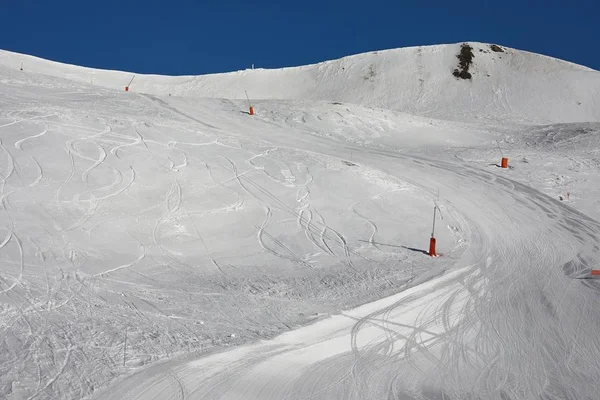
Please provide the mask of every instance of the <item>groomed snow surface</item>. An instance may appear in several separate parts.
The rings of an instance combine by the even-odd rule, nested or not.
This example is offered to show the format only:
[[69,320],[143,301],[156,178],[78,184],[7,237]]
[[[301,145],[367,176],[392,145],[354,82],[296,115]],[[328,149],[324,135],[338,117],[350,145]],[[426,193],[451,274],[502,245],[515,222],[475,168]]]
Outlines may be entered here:
[[[0,50],[0,399],[287,399],[600,399],[600,281],[587,278],[600,264],[600,72],[511,48],[496,53],[485,43],[472,43],[475,55],[471,82],[452,77],[461,44],[400,49],[358,55],[310,66],[278,70],[251,70],[201,77],[135,76],[129,92],[123,91],[133,74],[80,68]],[[440,208],[436,228],[439,258],[426,256],[435,200]],[[244,90],[250,94],[256,115],[249,116]],[[509,157],[510,169],[498,168],[501,156]]]

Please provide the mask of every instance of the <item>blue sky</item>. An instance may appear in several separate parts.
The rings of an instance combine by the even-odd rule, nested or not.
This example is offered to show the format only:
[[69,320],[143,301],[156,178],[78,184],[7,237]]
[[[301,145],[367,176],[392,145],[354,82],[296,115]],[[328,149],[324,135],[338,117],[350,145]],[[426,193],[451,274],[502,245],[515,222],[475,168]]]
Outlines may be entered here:
[[491,2],[485,1],[407,1],[269,0],[140,1],[134,0],[72,1],[0,0],[0,48],[68,63],[100,68],[173,75],[225,72],[247,68],[253,63],[258,67],[274,68],[307,64],[373,50],[419,45],[475,41],[495,43],[552,56],[585,65],[600,70],[600,0],[569,1],[507,0]]

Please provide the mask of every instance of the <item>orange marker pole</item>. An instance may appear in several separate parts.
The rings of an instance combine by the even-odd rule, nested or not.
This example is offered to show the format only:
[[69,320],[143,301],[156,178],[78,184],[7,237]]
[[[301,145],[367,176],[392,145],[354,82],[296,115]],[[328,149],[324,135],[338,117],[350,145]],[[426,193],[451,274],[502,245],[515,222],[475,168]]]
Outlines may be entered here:
[[429,253],[428,251],[429,256],[434,257],[436,257],[437,256],[436,251],[436,239],[433,237],[430,238]]
[[435,235],[435,231],[436,213],[438,208],[436,203],[434,207],[433,224],[430,242],[428,255],[433,257],[437,256],[436,249],[436,240],[434,236]]
[[508,158],[505,157],[501,148],[498,141],[496,141],[497,147],[501,155],[501,168],[508,168]]

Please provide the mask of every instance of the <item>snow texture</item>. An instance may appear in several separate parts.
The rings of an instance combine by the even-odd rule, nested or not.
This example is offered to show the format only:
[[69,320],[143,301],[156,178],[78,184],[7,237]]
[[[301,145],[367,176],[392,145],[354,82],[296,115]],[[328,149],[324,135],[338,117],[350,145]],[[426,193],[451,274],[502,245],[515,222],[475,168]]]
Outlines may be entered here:
[[[598,399],[600,374],[600,281],[587,279],[600,265],[600,73],[571,63],[508,48],[499,54],[483,43],[471,43],[475,54],[471,81],[452,77],[461,44],[379,51],[303,67],[184,77],[136,75],[126,92],[133,73],[85,69],[0,50],[0,398],[13,399],[494,399]],[[435,230],[440,258],[426,256],[435,200],[441,211]],[[257,115],[248,116],[247,89]],[[502,156],[509,158],[510,169],[498,168]]]

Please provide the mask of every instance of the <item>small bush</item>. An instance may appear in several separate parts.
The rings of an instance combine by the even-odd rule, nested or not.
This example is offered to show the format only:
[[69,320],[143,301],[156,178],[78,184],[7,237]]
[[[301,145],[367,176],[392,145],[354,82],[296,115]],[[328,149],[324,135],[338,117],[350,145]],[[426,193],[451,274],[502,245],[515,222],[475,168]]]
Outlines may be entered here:
[[469,72],[464,70],[460,71],[457,69],[455,69],[453,73],[454,76],[458,78],[465,79],[471,79],[472,77],[472,76]]
[[504,51],[504,49],[497,45],[493,44],[491,46],[490,44],[490,49],[495,52],[499,52],[503,53]]
[[472,64],[472,60],[474,59],[473,48],[469,44],[465,43],[461,45],[461,50],[457,57],[459,60],[459,67],[453,71],[453,75],[458,78],[465,79],[471,79],[472,75],[469,73],[469,69]]
[[472,63],[474,56],[473,51],[472,53],[473,48],[469,45],[465,43],[461,47],[461,51],[457,57],[459,60],[459,67],[464,70],[468,70],[469,67]]

